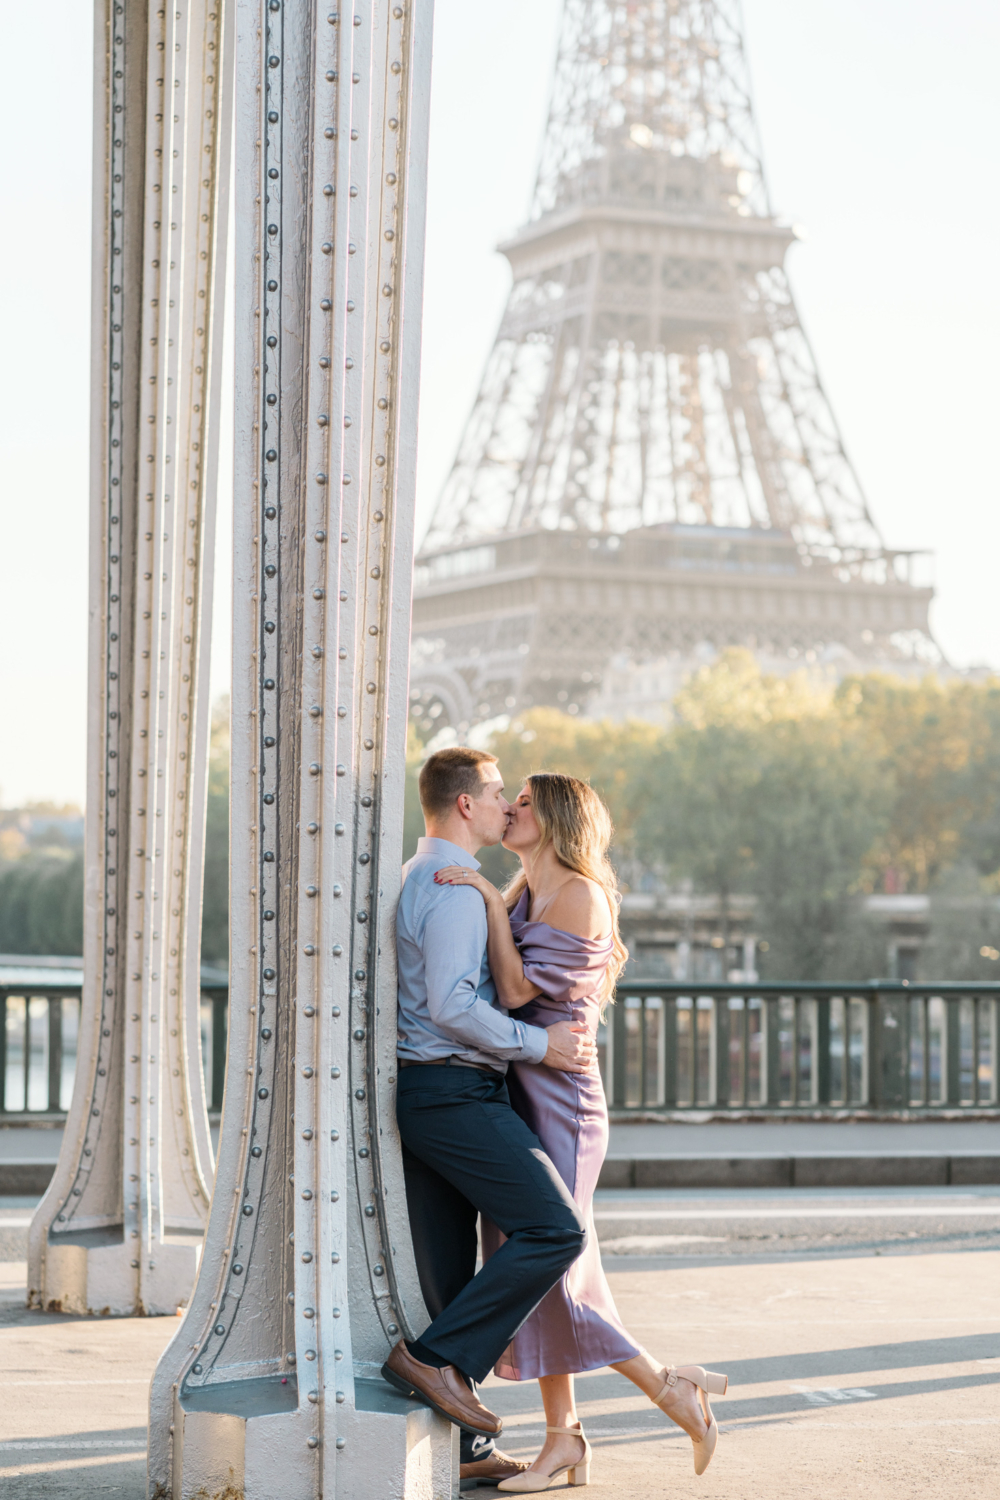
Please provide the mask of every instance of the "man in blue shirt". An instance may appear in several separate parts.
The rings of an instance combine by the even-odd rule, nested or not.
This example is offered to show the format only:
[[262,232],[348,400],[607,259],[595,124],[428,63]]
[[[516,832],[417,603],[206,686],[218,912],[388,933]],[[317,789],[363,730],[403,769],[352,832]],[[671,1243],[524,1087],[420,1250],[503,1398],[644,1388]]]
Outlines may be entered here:
[[[483,1379],[535,1306],[581,1253],[586,1239],[585,1220],[535,1135],[510,1107],[505,1078],[507,1063],[515,1059],[575,1072],[587,1072],[594,1063],[594,1045],[585,1028],[567,1020],[543,1029],[518,1021],[499,1006],[486,955],[486,907],[475,889],[434,883],[434,872],[450,864],[478,870],[475,851],[502,840],[509,808],[494,755],[456,746],[430,756],[420,774],[420,794],[427,832],[405,872],[397,914],[399,1084],[397,1100],[411,1227],[422,1292],[433,1321],[417,1340],[396,1344],[382,1372],[395,1387],[424,1401],[462,1428],[462,1480],[493,1483],[527,1467],[492,1450],[492,1440],[503,1424],[477,1398],[473,1383]],[[490,1216],[507,1238],[502,1248],[475,1275],[478,1213]]]

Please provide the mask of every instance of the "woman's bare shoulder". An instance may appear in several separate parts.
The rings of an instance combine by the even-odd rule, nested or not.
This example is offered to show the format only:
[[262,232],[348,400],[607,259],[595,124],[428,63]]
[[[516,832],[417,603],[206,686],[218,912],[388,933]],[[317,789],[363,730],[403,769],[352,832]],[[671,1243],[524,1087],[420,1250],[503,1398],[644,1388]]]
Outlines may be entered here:
[[585,876],[575,873],[559,889],[544,914],[544,920],[551,926],[591,940],[604,938],[611,932],[611,917],[607,895],[599,883]]

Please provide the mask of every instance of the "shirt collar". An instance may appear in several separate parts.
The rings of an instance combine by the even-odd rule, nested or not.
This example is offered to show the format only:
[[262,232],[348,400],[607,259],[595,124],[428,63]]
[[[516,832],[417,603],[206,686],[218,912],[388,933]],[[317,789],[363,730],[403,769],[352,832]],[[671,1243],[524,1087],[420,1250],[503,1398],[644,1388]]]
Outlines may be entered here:
[[416,855],[427,854],[442,858],[447,858],[448,862],[478,871],[480,867],[479,862],[465,850],[448,840],[424,835],[418,838]]

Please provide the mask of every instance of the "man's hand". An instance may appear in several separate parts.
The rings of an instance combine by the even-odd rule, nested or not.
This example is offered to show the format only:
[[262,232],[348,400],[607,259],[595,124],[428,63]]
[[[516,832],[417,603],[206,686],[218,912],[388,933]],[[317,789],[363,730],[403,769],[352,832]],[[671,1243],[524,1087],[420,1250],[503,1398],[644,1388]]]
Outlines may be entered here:
[[596,1062],[596,1046],[585,1024],[564,1021],[555,1023],[547,1029],[548,1046],[542,1063],[550,1068],[573,1073],[589,1072]]

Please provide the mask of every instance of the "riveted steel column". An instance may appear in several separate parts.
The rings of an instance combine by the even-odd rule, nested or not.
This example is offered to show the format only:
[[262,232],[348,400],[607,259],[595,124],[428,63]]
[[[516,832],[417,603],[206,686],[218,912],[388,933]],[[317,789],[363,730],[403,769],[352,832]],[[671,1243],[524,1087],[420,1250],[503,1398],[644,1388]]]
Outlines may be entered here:
[[394,1110],[396,1055],[393,913],[400,880],[431,1],[358,0],[345,14],[307,0],[241,0],[237,12],[236,163],[237,410],[232,777],[232,926],[228,1072],[215,1192],[198,1284],[185,1320],[157,1369],[151,1393],[149,1483],[152,1496],[442,1496],[453,1492],[454,1431],[422,1406],[401,1399],[378,1377],[380,1363],[401,1333],[421,1328],[425,1315],[412,1258]]
[[66,1311],[172,1313],[190,1294],[207,1213],[212,1164],[200,1056],[198,983],[208,724],[208,677],[221,319],[222,235],[229,164],[222,0],[181,0],[168,10],[130,0],[98,0],[95,12],[95,152],[87,851],[84,988],[77,1081],[58,1166],[30,1230],[29,1302]]

